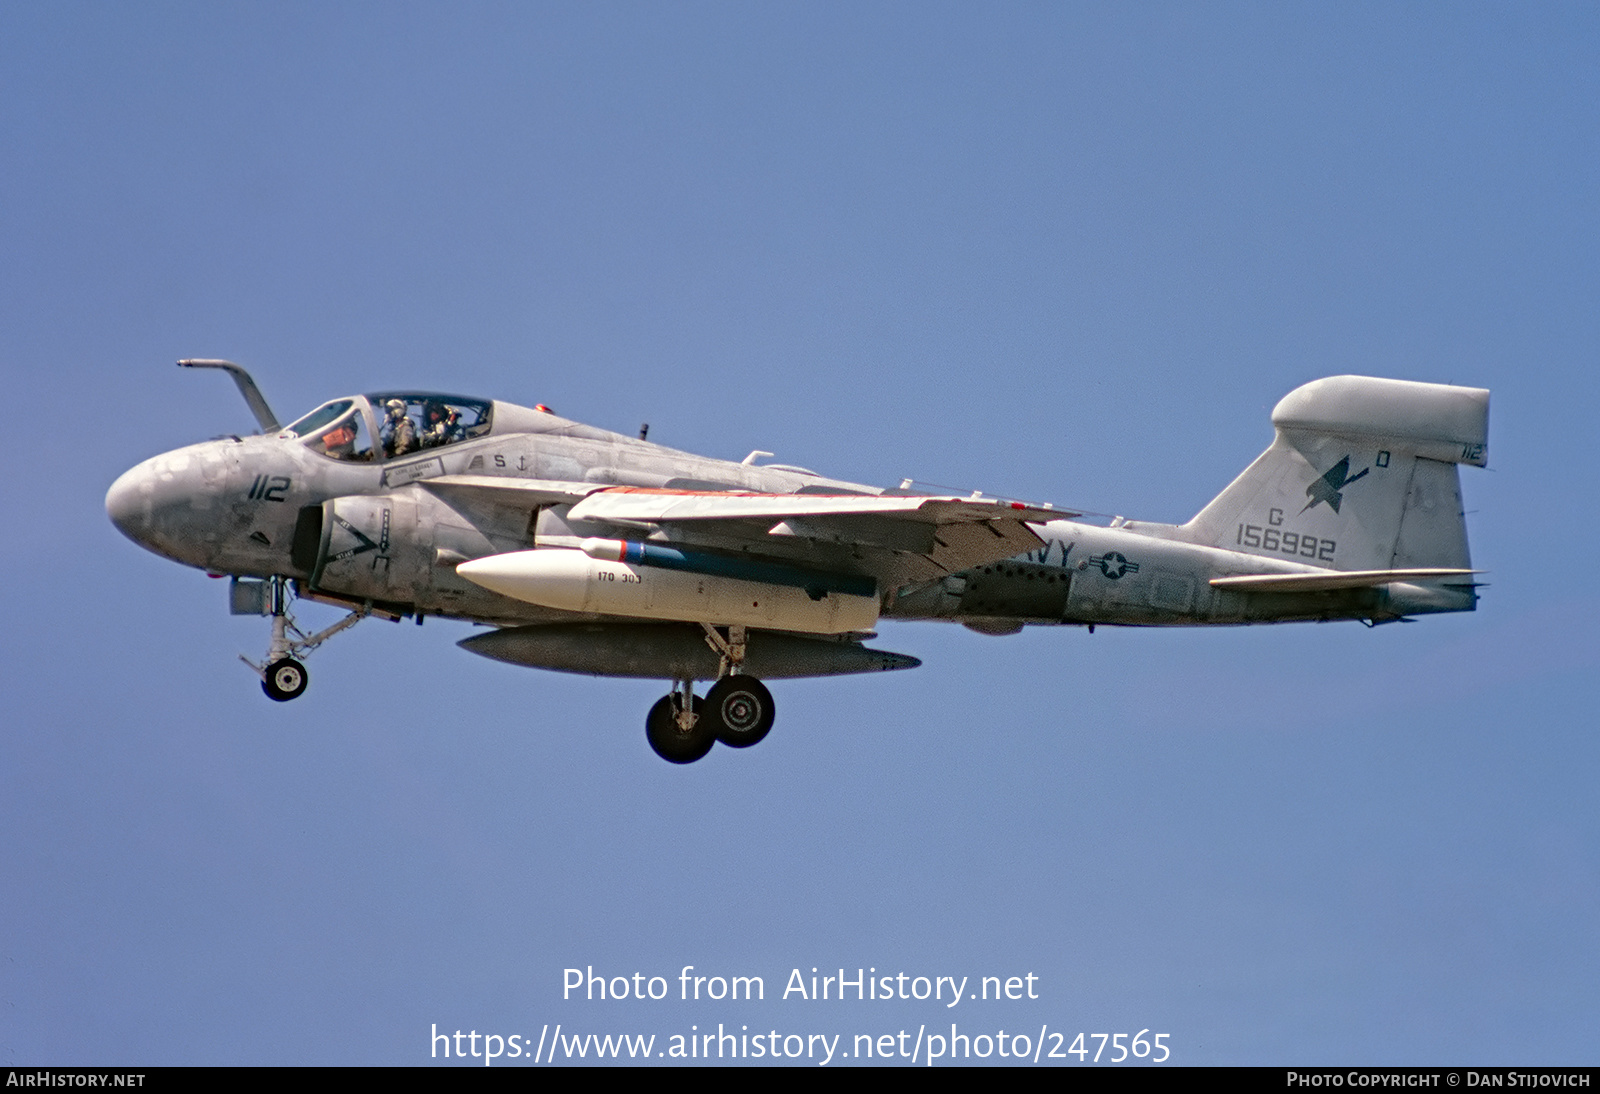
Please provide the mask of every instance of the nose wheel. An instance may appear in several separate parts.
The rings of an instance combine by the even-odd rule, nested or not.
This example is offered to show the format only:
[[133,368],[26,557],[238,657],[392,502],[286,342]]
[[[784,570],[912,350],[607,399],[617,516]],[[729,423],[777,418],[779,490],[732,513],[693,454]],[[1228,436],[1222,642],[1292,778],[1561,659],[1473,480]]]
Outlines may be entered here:
[[294,699],[304,692],[308,684],[308,675],[303,665],[298,661],[291,658],[284,658],[270,664],[265,671],[262,683],[263,690],[267,696],[275,701],[284,702]]

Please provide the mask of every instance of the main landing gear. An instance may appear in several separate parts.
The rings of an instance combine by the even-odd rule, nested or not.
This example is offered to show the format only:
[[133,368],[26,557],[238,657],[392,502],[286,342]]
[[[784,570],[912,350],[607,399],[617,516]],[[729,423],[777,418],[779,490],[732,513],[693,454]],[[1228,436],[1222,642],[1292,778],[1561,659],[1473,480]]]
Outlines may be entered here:
[[352,626],[371,613],[368,607],[357,608],[342,620],[308,637],[298,629],[288,609],[289,590],[287,578],[275,576],[265,581],[265,613],[271,618],[271,638],[264,664],[260,665],[241,655],[241,659],[261,677],[263,693],[276,702],[287,702],[302,695],[309,684],[308,673],[298,657],[302,657],[334,635]]
[[760,742],[773,726],[775,710],[771,692],[758,680],[741,672],[746,652],[746,629],[741,626],[728,626],[726,637],[708,624],[703,624],[709,645],[722,656],[718,678],[703,698],[693,695],[693,681],[676,681],[673,691],[654,704],[646,719],[647,738],[654,752],[671,763],[692,763],[706,755],[717,740],[733,748],[745,748]]

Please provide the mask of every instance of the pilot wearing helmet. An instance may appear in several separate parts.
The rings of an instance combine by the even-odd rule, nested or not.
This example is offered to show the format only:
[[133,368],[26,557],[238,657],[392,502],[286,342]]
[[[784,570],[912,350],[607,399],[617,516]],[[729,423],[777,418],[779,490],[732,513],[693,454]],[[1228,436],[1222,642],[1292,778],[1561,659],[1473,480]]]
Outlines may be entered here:
[[385,403],[389,435],[385,443],[386,453],[392,457],[398,457],[416,450],[419,446],[415,428],[406,413],[406,404],[398,398],[392,398]]
[[422,447],[436,447],[461,439],[460,415],[457,409],[446,404],[435,402],[429,405],[427,415],[427,424],[422,437]]

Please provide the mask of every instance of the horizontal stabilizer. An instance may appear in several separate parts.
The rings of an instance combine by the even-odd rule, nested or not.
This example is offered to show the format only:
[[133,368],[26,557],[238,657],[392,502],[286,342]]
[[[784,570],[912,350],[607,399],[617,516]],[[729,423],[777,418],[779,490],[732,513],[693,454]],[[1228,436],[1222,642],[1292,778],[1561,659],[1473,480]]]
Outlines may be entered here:
[[1397,582],[1409,582],[1447,577],[1463,577],[1483,572],[1469,569],[1397,569],[1336,572],[1241,575],[1210,579],[1210,586],[1233,591],[1293,593],[1298,592],[1317,592],[1376,587]]

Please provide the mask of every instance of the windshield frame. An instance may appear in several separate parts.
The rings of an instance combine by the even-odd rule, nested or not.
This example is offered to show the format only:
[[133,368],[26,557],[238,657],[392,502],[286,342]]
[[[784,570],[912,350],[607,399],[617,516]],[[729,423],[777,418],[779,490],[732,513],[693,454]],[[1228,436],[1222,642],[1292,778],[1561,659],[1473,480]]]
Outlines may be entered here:
[[[349,464],[372,464],[383,462],[383,453],[380,445],[375,442],[376,435],[371,408],[365,396],[355,395],[330,400],[290,424],[278,435],[282,438],[297,440],[309,450],[322,457]],[[364,452],[353,451],[342,455],[328,450],[324,440],[333,429],[352,418],[359,419],[360,427],[354,439],[365,439],[368,445]],[[295,428],[308,420],[319,417],[332,408],[340,409],[305,432]]]
[[[307,439],[324,430],[346,415],[359,396],[332,398],[283,427],[279,434],[280,437],[290,436],[302,439]],[[320,418],[308,426],[304,425],[309,419]]]

